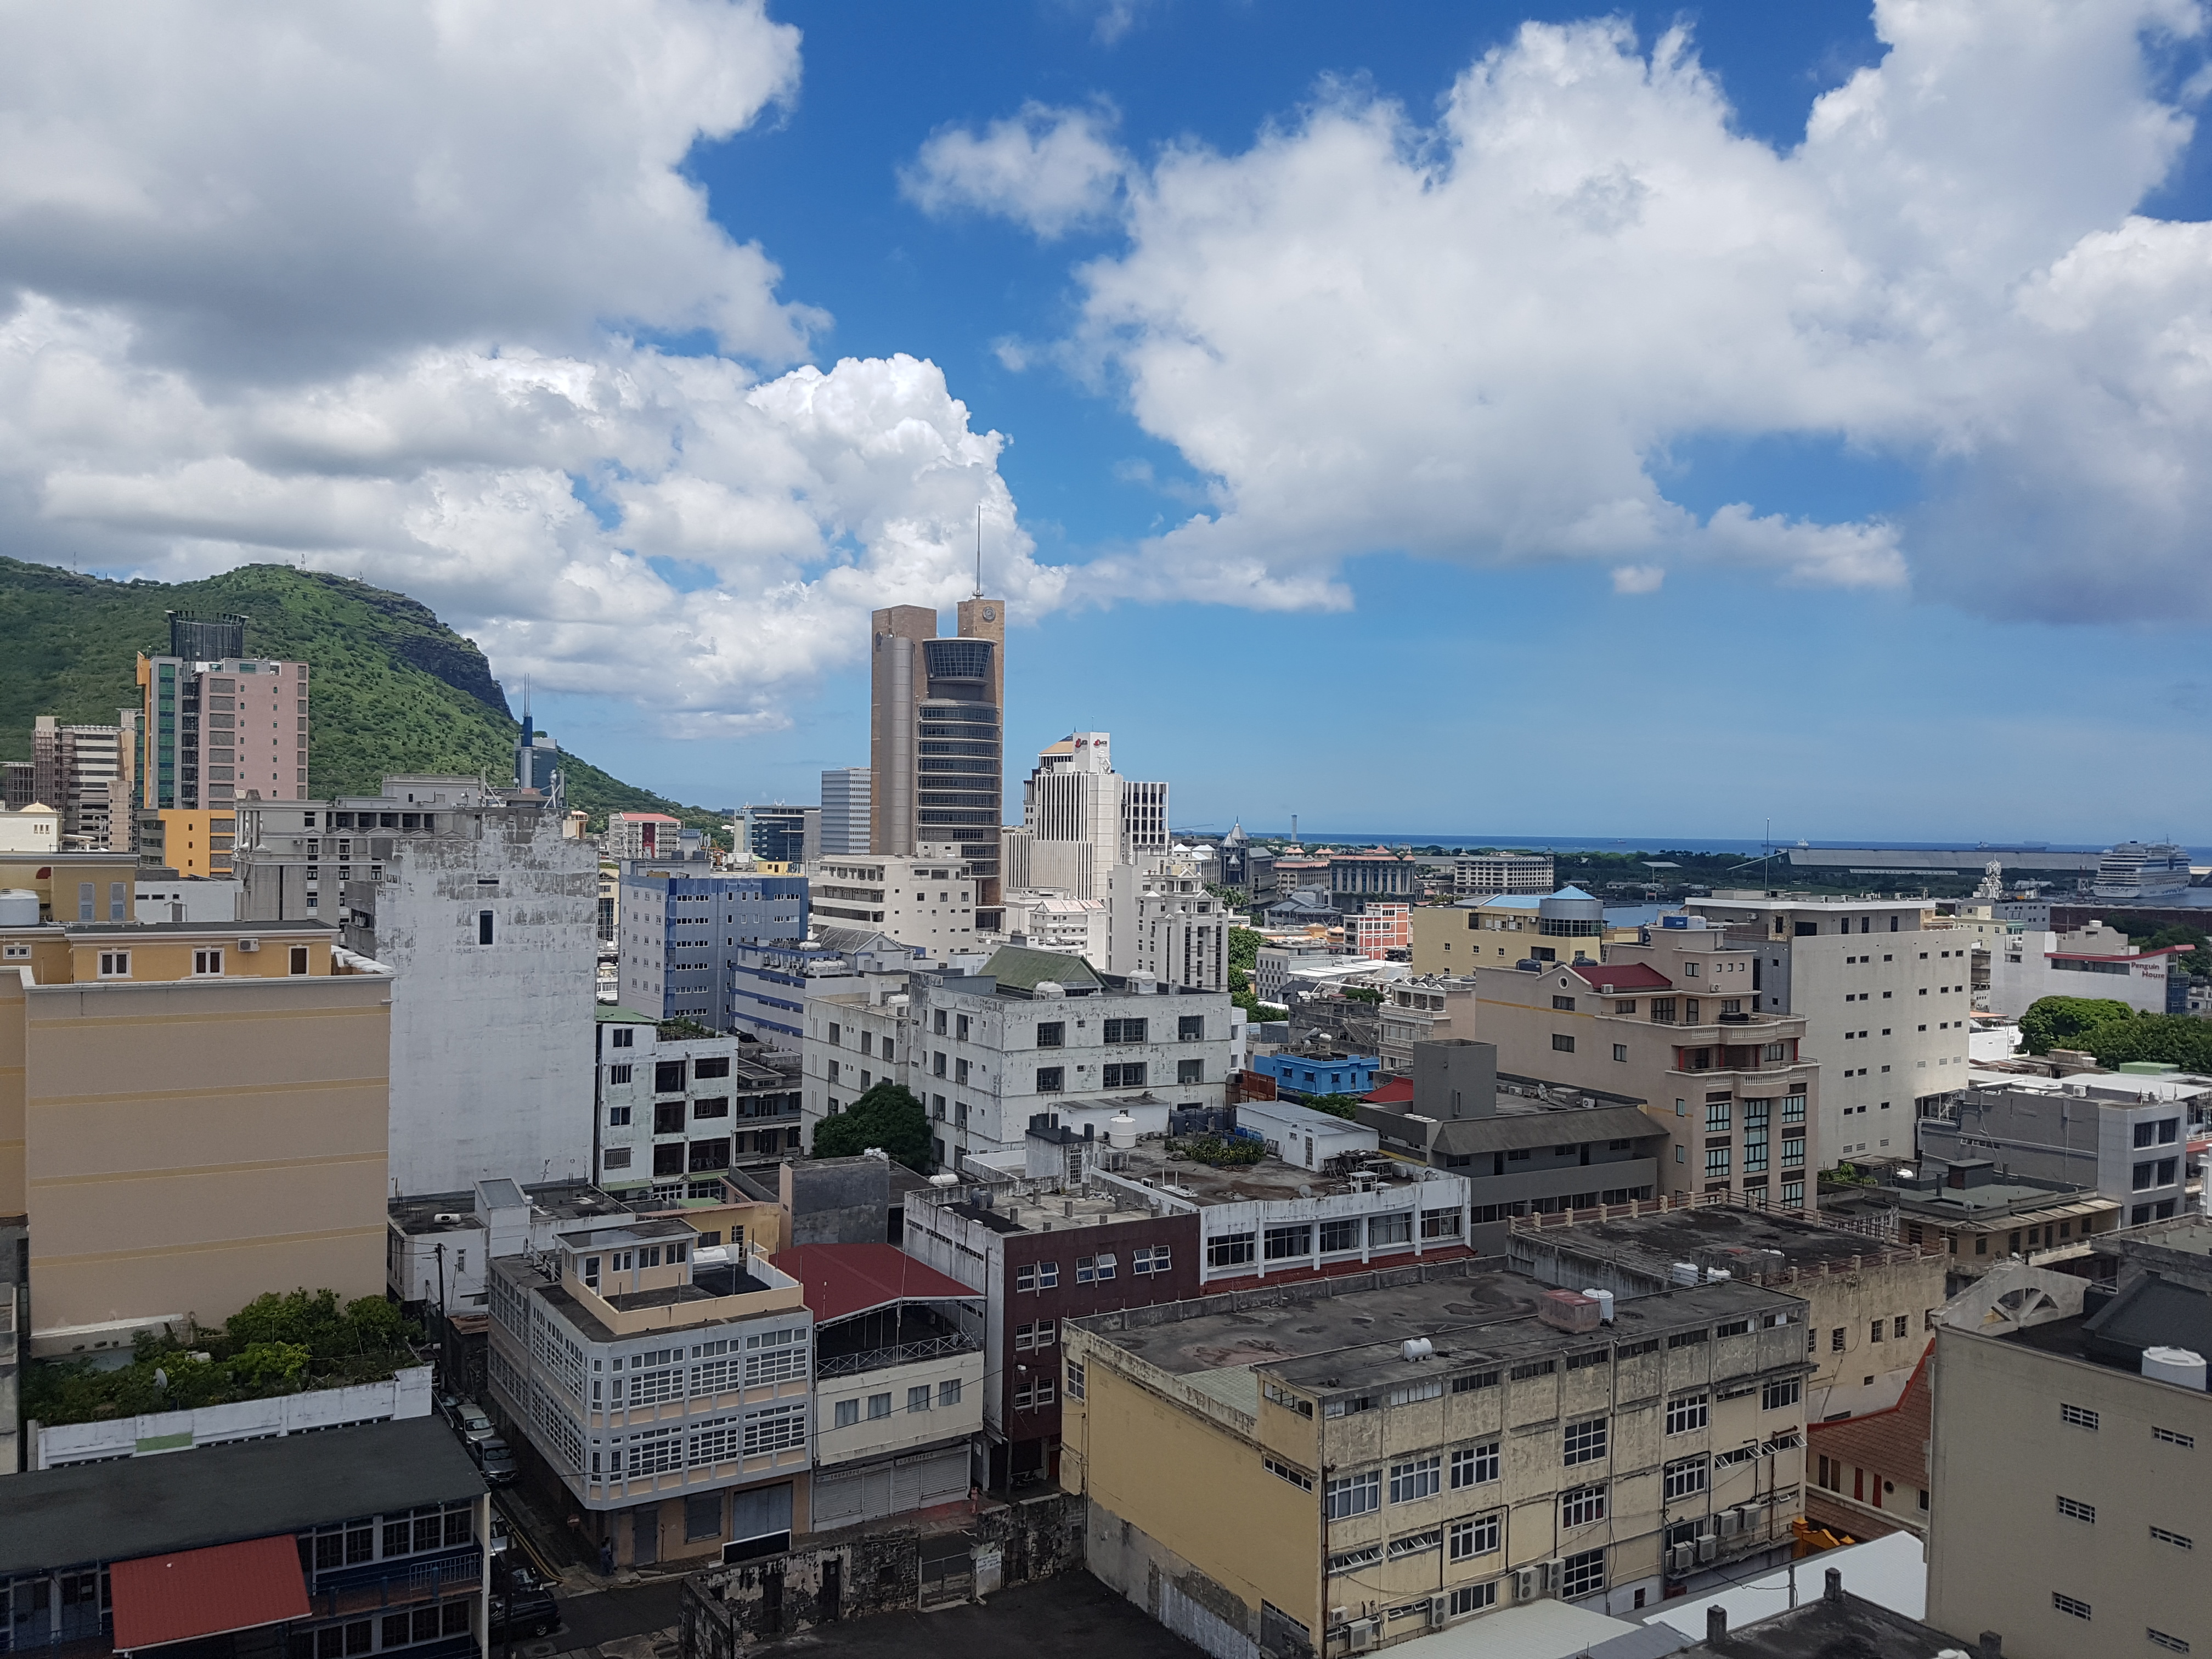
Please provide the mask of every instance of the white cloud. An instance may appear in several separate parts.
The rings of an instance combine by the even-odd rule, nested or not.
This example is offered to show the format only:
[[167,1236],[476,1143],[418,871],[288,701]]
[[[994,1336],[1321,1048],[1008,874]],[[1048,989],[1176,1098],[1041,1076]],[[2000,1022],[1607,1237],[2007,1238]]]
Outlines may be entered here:
[[[2212,228],[2135,216],[2189,138],[2191,117],[2157,92],[2180,40],[2204,30],[2192,1],[1887,0],[1875,12],[1887,56],[1817,102],[1803,144],[1784,154],[1735,131],[1725,98],[1678,30],[1643,52],[1624,21],[1528,27],[1462,75],[1433,126],[1340,88],[1234,155],[1185,146],[1124,177],[1126,247],[1079,267],[1083,319],[1062,356],[1126,384],[1133,416],[1214,483],[1207,510],[1124,556],[1075,573],[1079,591],[1338,605],[1346,557],[1389,549],[1484,563],[1587,558],[1633,569],[1718,561],[1830,586],[1915,586],[1985,608],[2051,615],[2212,616],[2212,568],[2199,550],[2212,493]],[[1820,438],[1927,470],[1929,501],[1901,518],[1825,524],[1787,517],[1787,501],[1687,511],[1663,487],[1672,445],[1778,435]]]
[[1109,214],[1130,162],[1110,139],[1118,118],[1109,106],[1058,109],[1031,101],[1016,117],[992,122],[980,136],[957,126],[941,129],[923,143],[914,164],[900,172],[902,191],[926,212],[941,216],[965,210],[1014,219],[1047,240]]
[[[904,356],[772,372],[803,352],[817,314],[777,296],[775,267],[718,228],[680,167],[691,148],[759,119],[796,87],[799,38],[751,0],[528,6],[491,0],[421,0],[368,9],[149,3],[90,9],[12,6],[0,70],[0,518],[12,553],[170,578],[270,558],[363,576],[417,596],[484,645],[501,677],[639,699],[685,732],[732,734],[772,726],[812,675],[865,651],[866,610],[886,602],[947,603],[966,592],[977,505],[986,514],[991,584],[1030,611],[1054,603],[1061,579],[1036,565],[997,468],[1001,437],[973,430],[935,366]],[[675,356],[642,342],[703,333],[726,356]]]
[[1615,593],[1624,595],[1641,595],[1657,592],[1663,584],[1666,572],[1663,567],[1654,565],[1622,565],[1615,568],[1612,573],[1612,586]]

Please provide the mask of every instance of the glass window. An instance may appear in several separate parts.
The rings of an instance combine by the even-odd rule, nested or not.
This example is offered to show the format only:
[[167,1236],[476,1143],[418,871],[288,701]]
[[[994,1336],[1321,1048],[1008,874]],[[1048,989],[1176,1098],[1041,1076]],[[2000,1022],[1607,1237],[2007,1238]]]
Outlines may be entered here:
[[1381,1504],[1381,1471],[1377,1469],[1329,1480],[1325,1496],[1327,1518],[1333,1522],[1376,1511]]
[[1566,1425],[1563,1438],[1563,1462],[1567,1467],[1601,1459],[1607,1454],[1607,1419],[1602,1417]]

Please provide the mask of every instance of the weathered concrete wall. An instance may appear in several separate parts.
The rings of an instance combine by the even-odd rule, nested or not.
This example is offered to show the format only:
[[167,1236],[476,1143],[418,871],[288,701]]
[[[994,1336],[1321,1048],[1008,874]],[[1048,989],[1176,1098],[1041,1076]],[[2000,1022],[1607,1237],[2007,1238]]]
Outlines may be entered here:
[[[940,1577],[925,1565],[958,1558],[948,1584],[957,1596],[960,1564],[972,1575],[972,1594],[985,1596],[1001,1588],[1050,1577],[1084,1565],[1083,1499],[1072,1494],[1058,1493],[984,1511],[963,1534],[909,1526],[840,1534],[807,1547],[696,1574],[686,1582],[681,1619],[682,1659],[735,1659],[750,1641],[793,1634],[828,1622],[915,1609],[923,1604],[926,1575],[933,1586]],[[824,1592],[834,1586],[834,1605]]]
[[785,1164],[787,1201],[792,1215],[792,1244],[882,1243],[887,1240],[890,1165],[885,1159],[863,1156]]

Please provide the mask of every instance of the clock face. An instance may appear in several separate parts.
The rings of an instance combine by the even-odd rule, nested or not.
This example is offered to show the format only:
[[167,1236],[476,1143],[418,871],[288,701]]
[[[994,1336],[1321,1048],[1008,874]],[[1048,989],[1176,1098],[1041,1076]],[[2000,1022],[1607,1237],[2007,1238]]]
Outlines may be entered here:
[[996,617],[995,608],[991,606],[985,606],[981,612],[982,618],[986,621],[995,620]]

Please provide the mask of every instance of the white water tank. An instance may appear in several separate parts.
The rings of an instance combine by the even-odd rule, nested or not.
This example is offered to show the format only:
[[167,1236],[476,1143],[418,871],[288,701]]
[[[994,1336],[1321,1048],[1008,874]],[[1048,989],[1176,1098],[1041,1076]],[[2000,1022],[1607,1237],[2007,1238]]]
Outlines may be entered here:
[[1669,1270],[1670,1283],[1678,1286],[1692,1286],[1699,1283],[1700,1274],[1697,1265],[1692,1262],[1678,1261],[1672,1264]]
[[36,892],[29,890],[0,890],[0,927],[34,927],[40,923],[40,902]]
[[1599,1304],[1601,1325],[1611,1325],[1613,1322],[1613,1293],[1608,1290],[1595,1288],[1586,1288],[1580,1293]]
[[1409,1362],[1425,1360],[1431,1357],[1434,1352],[1432,1341],[1426,1338],[1407,1339],[1401,1345],[1401,1358]]
[[1705,1271],[1705,1282],[1709,1284],[1728,1282],[1731,1280],[1733,1275],[1729,1270],[1717,1267],[1707,1267]]
[[2154,1346],[2143,1351],[2140,1372],[2145,1378],[2165,1382],[2202,1392],[2207,1389],[2207,1360],[2194,1351]]

